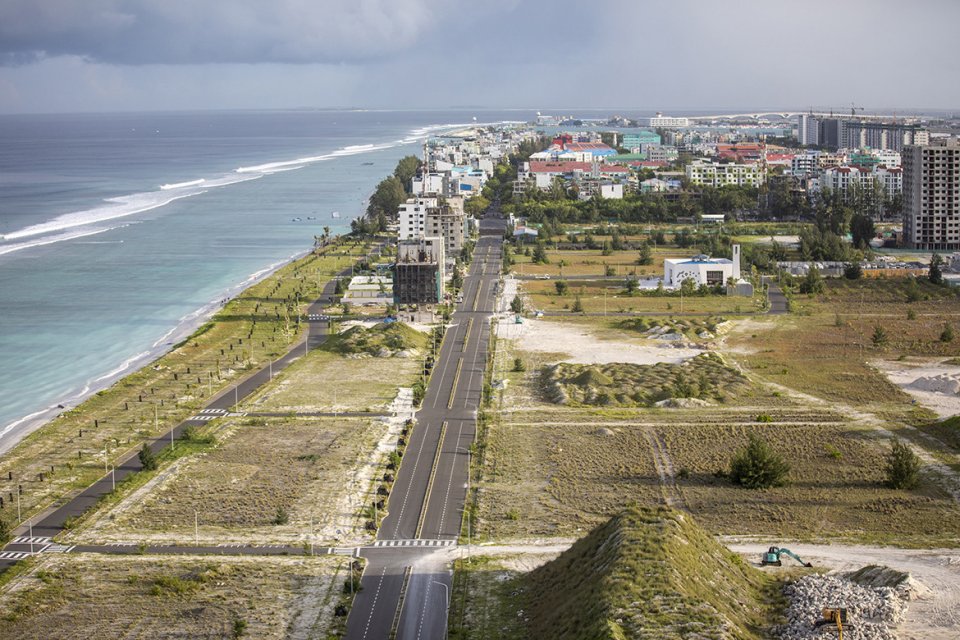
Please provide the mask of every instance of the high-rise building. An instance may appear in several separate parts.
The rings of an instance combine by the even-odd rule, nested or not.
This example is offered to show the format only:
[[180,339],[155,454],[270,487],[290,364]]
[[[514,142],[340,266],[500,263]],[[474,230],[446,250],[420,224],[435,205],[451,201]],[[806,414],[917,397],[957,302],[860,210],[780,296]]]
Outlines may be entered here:
[[815,116],[807,114],[800,114],[798,117],[798,132],[797,136],[799,144],[808,145],[815,145],[819,144],[819,121]]
[[902,150],[903,184],[903,219],[904,243],[910,248],[935,251],[960,251],[960,142],[955,138],[930,141],[929,145],[909,145]]
[[421,237],[399,241],[396,263],[394,269],[394,282],[393,287],[395,304],[437,304],[444,300],[445,262],[443,239],[438,237]]

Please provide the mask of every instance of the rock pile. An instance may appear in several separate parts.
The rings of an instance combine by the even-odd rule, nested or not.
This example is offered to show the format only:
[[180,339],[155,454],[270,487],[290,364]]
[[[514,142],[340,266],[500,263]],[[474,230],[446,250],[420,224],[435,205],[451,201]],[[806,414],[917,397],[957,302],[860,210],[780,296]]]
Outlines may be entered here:
[[803,640],[821,638],[821,630],[814,625],[821,619],[822,608],[847,608],[847,622],[844,626],[844,640],[897,640],[896,628],[903,619],[906,608],[906,594],[888,586],[879,587],[860,585],[840,576],[808,575],[786,586],[784,592],[790,602],[786,615],[788,622],[777,630],[776,637],[786,640]]

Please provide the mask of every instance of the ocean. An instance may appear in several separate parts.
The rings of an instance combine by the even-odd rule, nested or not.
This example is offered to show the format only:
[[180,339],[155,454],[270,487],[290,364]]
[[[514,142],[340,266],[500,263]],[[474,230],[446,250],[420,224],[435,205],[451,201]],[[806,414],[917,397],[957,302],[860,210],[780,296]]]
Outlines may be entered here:
[[451,125],[529,119],[527,112],[411,111],[318,111],[305,110],[0,116],[0,452],[42,422],[160,355],[244,287],[312,247],[313,239],[327,225],[336,233],[348,230],[350,220],[363,213],[372,188],[407,154],[419,155],[424,138]]

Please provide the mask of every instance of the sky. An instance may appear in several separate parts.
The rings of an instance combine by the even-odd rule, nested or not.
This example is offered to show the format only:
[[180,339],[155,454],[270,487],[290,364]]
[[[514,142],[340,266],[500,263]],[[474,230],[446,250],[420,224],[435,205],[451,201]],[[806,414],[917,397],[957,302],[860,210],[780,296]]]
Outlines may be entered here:
[[897,108],[960,109],[960,59],[955,46],[960,0],[735,0],[471,0],[0,0],[0,113],[82,112],[204,109],[365,108],[412,109],[461,107],[538,109],[689,110],[849,108],[852,102],[870,111]]

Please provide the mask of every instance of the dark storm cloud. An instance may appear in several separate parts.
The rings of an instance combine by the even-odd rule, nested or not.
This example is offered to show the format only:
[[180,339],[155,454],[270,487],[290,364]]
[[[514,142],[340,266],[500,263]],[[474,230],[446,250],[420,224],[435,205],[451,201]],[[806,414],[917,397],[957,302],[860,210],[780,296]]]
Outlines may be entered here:
[[54,56],[73,55],[95,62],[122,64],[290,63],[338,62],[376,59],[412,44],[444,14],[446,4],[440,0],[29,0],[0,0],[0,54],[6,64],[20,64]]

